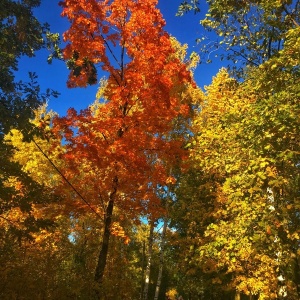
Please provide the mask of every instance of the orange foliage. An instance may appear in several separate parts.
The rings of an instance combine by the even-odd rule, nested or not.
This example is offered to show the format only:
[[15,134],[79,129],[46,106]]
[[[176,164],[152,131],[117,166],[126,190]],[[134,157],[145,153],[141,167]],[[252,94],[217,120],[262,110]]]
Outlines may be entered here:
[[63,13],[71,22],[70,29],[64,33],[64,39],[69,43],[64,51],[65,59],[69,60],[71,72],[68,83],[69,87],[86,86],[90,82],[91,71],[96,72],[94,65],[99,64],[109,75],[103,94],[103,100],[78,114],[74,109],[70,109],[66,117],[55,119],[53,131],[66,141],[66,151],[64,158],[67,163],[70,176],[79,180],[78,184],[85,192],[92,204],[100,206],[107,202],[113,193],[119,208],[126,212],[128,216],[134,217],[138,213],[145,212],[150,213],[157,217],[161,215],[160,202],[156,193],[156,186],[168,183],[175,183],[175,179],[168,174],[172,165],[180,161],[185,155],[180,138],[169,139],[168,136],[173,128],[173,121],[180,116],[187,116],[190,111],[189,106],[182,98],[182,91],[194,83],[186,66],[176,55],[169,36],[163,29],[165,23],[159,11],[156,7],[157,1],[151,0],[136,1],[130,0],[98,1],[66,0],[62,2]]

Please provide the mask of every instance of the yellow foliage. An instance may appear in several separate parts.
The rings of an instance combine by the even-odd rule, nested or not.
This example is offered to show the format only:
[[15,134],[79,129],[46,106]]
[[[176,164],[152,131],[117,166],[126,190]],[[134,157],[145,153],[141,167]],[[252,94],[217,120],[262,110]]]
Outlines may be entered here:
[[[28,142],[24,142],[22,133],[16,129],[12,129],[4,138],[4,141],[14,147],[14,153],[12,160],[19,163],[22,167],[22,171],[27,173],[37,182],[43,185],[50,186],[54,186],[61,181],[61,176],[54,170],[52,166],[39,149],[36,144],[37,143],[43,150],[55,163],[59,165],[57,158],[62,150],[61,151],[60,143],[50,140],[43,139],[39,137],[34,137],[34,141]],[[31,120],[33,124],[43,129],[43,131],[47,136],[50,131],[50,125],[52,118],[56,115],[51,111],[47,112],[47,105],[43,105],[36,110],[35,111],[35,119]]]
[[[231,274],[230,284],[232,289],[236,289],[244,294],[259,295],[260,299],[273,299],[277,286],[278,269],[281,262],[276,256],[281,246],[281,241],[274,242],[278,228],[282,228],[282,222],[278,222],[279,211],[289,211],[295,206],[289,203],[285,206],[284,191],[290,181],[290,177],[285,178],[281,176],[285,171],[278,162],[285,152],[277,157],[272,155],[277,147],[282,147],[282,143],[277,142],[287,138],[288,133],[284,133],[288,125],[281,125],[281,115],[277,115],[279,131],[275,130],[265,116],[275,105],[271,102],[266,111],[262,112],[262,101],[251,85],[251,80],[239,84],[235,79],[231,78],[225,69],[221,69],[219,73],[214,77],[211,85],[206,87],[206,92],[202,101],[202,109],[195,115],[192,126],[193,134],[189,150],[191,163],[194,168],[204,173],[209,180],[218,182],[219,186],[214,192],[213,211],[209,214],[213,218],[210,225],[206,226],[199,251],[202,270],[217,276],[211,280],[216,285],[222,277]],[[290,243],[299,239],[298,230],[293,233],[286,235]],[[278,111],[274,110],[269,116],[273,118]],[[283,108],[287,115],[290,110],[286,110],[286,99]],[[285,252],[284,256],[287,261],[290,259]],[[278,209],[278,214],[272,211]],[[273,205],[276,199],[277,206]]]
[[166,292],[166,298],[167,296],[169,300],[176,300],[177,298],[177,294],[178,294],[176,289],[174,288],[171,289]]

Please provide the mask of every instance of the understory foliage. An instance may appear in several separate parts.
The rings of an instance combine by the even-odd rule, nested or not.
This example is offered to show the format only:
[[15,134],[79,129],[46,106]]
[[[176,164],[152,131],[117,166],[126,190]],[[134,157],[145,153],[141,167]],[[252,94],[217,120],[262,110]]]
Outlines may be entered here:
[[[217,33],[223,40],[216,46],[227,48],[224,56],[234,54],[241,72],[232,74],[223,67],[203,91],[195,85],[193,71],[199,61],[197,53],[188,54],[188,49],[165,31],[165,22],[154,0],[112,0],[102,1],[67,0],[60,2],[62,15],[70,21],[70,28],[63,34],[66,45],[62,52],[56,46],[53,58],[62,54],[70,72],[67,86],[74,88],[100,83],[95,100],[89,107],[79,112],[72,108],[62,117],[48,110],[44,102],[52,92],[41,95],[35,75],[31,75],[32,83],[14,83],[12,75],[21,54],[31,55],[25,42],[23,49],[19,43],[25,39],[34,51],[46,44],[41,40],[45,31],[31,13],[39,1],[8,2],[12,12],[1,10],[1,60],[7,48],[7,36],[13,35],[13,41],[19,46],[2,67],[10,87],[1,85],[0,153],[0,299],[149,299],[262,300],[281,299],[296,300],[300,298],[300,133],[300,98],[299,72],[300,50],[299,1],[207,1],[209,11],[201,24]],[[198,1],[183,1],[178,13],[202,9]],[[30,28],[28,37],[22,33],[25,20]],[[18,4],[26,7],[26,14],[21,18]],[[98,73],[101,67],[106,76],[99,80]],[[21,32],[14,36],[13,28]]]

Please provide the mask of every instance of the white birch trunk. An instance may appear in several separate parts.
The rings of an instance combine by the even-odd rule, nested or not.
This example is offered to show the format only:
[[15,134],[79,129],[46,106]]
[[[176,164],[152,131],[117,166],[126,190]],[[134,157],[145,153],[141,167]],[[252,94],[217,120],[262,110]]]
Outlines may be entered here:
[[[285,283],[285,278],[284,274],[280,274],[279,272],[277,279],[280,283],[281,285],[278,290],[278,296],[281,298],[286,298],[287,296],[287,287]],[[272,213],[276,212],[275,201],[274,194],[273,190],[269,187],[267,189],[268,196],[268,200],[270,204],[269,209]],[[275,244],[277,244],[278,250],[277,254],[276,252],[277,260],[278,263],[280,266],[280,262],[282,258],[282,245],[281,245],[279,237],[276,234],[274,241]]]

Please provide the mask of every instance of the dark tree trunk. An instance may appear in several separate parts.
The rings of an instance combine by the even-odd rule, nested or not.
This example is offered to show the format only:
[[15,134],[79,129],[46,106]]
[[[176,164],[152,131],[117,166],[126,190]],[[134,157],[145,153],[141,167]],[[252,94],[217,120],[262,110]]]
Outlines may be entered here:
[[113,200],[110,200],[107,207],[106,212],[105,224],[104,229],[102,245],[99,255],[98,259],[98,263],[95,271],[95,275],[94,278],[96,282],[101,284],[103,277],[106,264],[110,235],[110,228],[112,217],[114,202]]
[[115,195],[117,191],[117,185],[118,181],[117,177],[115,177],[114,182],[114,188],[109,197],[109,199],[108,204],[106,209],[104,229],[101,249],[99,254],[97,266],[95,272],[94,279],[97,285],[95,290],[96,294],[96,299],[100,299],[101,295],[100,293],[100,289],[103,279],[105,269],[107,260],[108,251],[110,235],[110,228],[112,220],[113,211],[114,205],[114,201]]

